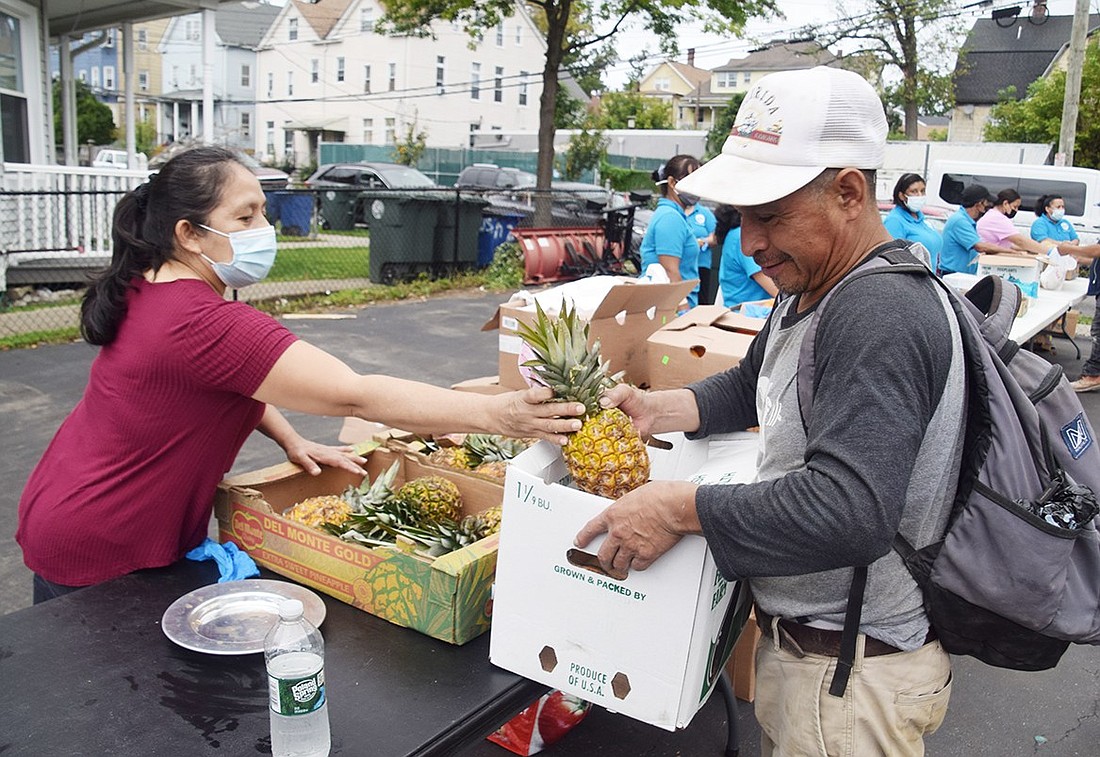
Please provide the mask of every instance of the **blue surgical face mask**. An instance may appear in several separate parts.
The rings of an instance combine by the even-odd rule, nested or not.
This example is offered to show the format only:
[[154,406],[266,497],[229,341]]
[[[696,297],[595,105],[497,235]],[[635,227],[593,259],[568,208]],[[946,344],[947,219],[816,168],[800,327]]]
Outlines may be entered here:
[[927,197],[923,195],[917,196],[906,196],[905,203],[906,206],[911,212],[916,213],[920,212],[925,205]]
[[260,228],[227,233],[199,224],[203,228],[211,232],[229,238],[234,258],[228,263],[215,262],[204,254],[202,256],[211,266],[217,276],[230,288],[239,289],[263,280],[271,270],[276,256],[276,235],[274,227],[270,225]]
[[1065,213],[1064,208],[1055,208],[1050,211],[1049,215],[1052,221],[1057,222],[1061,221],[1064,217]]

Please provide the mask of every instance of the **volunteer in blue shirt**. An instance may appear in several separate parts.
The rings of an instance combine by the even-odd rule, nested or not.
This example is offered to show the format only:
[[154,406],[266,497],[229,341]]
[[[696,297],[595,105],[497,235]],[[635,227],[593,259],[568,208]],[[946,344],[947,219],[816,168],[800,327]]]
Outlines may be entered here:
[[719,205],[716,212],[717,222],[715,238],[722,251],[720,262],[719,276],[724,306],[734,308],[745,302],[756,301],[775,297],[779,290],[770,278],[764,273],[751,256],[744,255],[741,246],[740,213],[731,205]]
[[939,273],[944,274],[956,272],[965,273],[977,273],[978,257],[981,252],[994,252],[1002,250],[995,245],[981,240],[977,230],[977,220],[995,205],[995,199],[983,185],[973,184],[963,190],[959,209],[948,220],[943,231],[943,241],[939,262]]
[[901,176],[894,187],[892,198],[894,207],[884,219],[884,226],[894,239],[901,239],[920,243],[929,252],[931,270],[937,270],[943,241],[942,235],[928,224],[922,211],[926,201],[926,181],[917,173],[906,173]]
[[717,265],[713,259],[713,236],[717,223],[715,215],[709,208],[699,201],[693,205],[685,207],[685,216],[699,246],[698,266],[700,283],[698,291],[698,304],[705,305],[714,304],[718,287]]
[[[700,199],[696,196],[681,196],[676,190],[677,183],[700,166],[699,160],[689,155],[677,155],[653,172],[652,176],[662,195],[648,225],[640,247],[642,275],[652,263],[660,264],[665,271],[670,281],[675,282],[698,279],[699,246],[684,214],[684,207],[695,205]],[[698,287],[688,295],[688,307],[694,307],[698,301]]]
[[1065,212],[1065,202],[1063,196],[1056,194],[1048,194],[1043,196],[1038,200],[1034,209],[1036,220],[1031,224],[1030,235],[1033,240],[1040,243],[1050,240],[1055,243],[1077,243],[1079,238],[1072,224],[1064,218]]

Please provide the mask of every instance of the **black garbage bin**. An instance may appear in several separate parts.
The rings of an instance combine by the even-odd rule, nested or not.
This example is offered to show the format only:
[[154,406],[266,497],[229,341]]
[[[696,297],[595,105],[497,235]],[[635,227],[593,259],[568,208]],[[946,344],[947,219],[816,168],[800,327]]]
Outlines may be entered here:
[[435,197],[437,208],[433,262],[433,272],[437,275],[444,275],[451,272],[474,269],[478,263],[479,249],[478,239],[482,220],[482,211],[489,203],[478,195],[445,193]]
[[370,227],[369,277],[373,283],[391,284],[410,279],[422,272],[431,272],[433,263],[437,210],[438,204],[433,196],[421,193],[388,191],[384,192],[363,192],[358,196]]
[[361,190],[349,187],[348,189],[339,189],[335,188],[325,189],[320,192],[320,221],[322,229],[340,231],[354,229],[358,215],[359,199]]

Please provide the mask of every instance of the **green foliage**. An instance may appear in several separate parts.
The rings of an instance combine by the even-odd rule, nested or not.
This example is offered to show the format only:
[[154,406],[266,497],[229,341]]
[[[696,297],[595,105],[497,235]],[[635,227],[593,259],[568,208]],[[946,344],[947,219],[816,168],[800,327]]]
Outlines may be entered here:
[[362,247],[296,247],[283,246],[279,251],[267,280],[271,282],[324,279],[368,278],[369,273],[367,245]]
[[653,190],[653,181],[650,171],[625,168],[612,165],[606,162],[601,162],[600,175],[610,181],[611,187],[618,191],[645,190]]
[[415,167],[426,150],[427,131],[418,130],[415,120],[407,126],[403,138],[396,141],[393,156],[395,162],[402,165]]
[[606,155],[609,141],[601,129],[595,126],[594,119],[588,118],[581,126],[579,132],[572,137],[560,163],[561,172],[566,180],[575,181],[579,180],[584,171],[597,167]]
[[[1014,100],[1014,91],[1005,90],[999,103],[994,106],[984,132],[984,139],[991,141],[1010,141],[1058,144],[1060,133],[1066,74],[1064,70],[1056,70],[1046,77],[1031,83],[1023,100]],[[1073,165],[1100,169],[1100,51],[1094,42],[1087,46],[1082,77]]]
[[948,131],[945,127],[944,129],[930,129],[927,134],[928,141],[941,142],[946,142],[948,137]]
[[633,129],[673,129],[673,119],[671,103],[658,100],[633,91],[626,92],[608,92],[601,97],[600,110],[597,120],[598,126],[603,129],[622,129],[631,128],[629,120],[634,119]]
[[[111,144],[115,138],[115,125],[110,107],[98,101],[88,85],[77,79],[74,83],[76,91],[77,139],[80,144],[90,142],[97,145]],[[59,145],[63,140],[61,82],[55,79],[53,87],[54,127],[55,139]]]
[[485,288],[495,291],[514,291],[522,285],[525,273],[525,265],[523,251],[519,244],[512,242],[504,242],[495,249],[493,258],[490,264],[483,273]]
[[155,123],[148,119],[135,123],[135,134],[136,148],[138,152],[151,156],[154,150],[157,146],[157,132]]
[[707,133],[704,160],[708,160],[720,153],[726,139],[729,135],[736,117],[737,112],[745,96],[745,92],[739,92],[732,96],[723,110],[716,114],[714,126]]

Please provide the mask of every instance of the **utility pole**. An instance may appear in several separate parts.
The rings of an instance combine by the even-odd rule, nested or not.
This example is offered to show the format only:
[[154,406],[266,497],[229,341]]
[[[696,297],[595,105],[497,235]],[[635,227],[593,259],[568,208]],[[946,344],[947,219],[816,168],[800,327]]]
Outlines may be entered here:
[[1067,60],[1067,71],[1058,154],[1055,159],[1056,164],[1072,166],[1074,157],[1074,147],[1083,69],[1089,17],[1089,0],[1077,0],[1076,3]]

